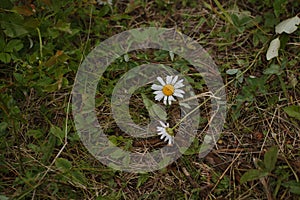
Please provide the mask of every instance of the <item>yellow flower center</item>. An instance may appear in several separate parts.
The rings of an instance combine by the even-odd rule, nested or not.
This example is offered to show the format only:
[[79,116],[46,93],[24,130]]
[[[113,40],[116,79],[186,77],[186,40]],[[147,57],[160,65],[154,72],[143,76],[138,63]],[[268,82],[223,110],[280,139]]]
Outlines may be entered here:
[[170,84],[168,84],[164,86],[163,87],[162,91],[164,95],[169,96],[173,95],[174,94],[174,90],[175,90],[174,86]]
[[167,127],[166,130],[166,131],[170,136],[174,136],[174,132],[173,132],[172,128]]

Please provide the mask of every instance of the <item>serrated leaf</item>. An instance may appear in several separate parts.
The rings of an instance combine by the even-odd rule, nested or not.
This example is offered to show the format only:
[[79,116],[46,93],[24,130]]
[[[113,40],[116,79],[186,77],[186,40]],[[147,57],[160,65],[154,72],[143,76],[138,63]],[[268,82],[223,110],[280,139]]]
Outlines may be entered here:
[[55,162],[55,165],[60,171],[65,172],[69,171],[72,167],[72,165],[70,161],[64,158],[57,158]]
[[267,176],[269,173],[265,171],[261,170],[253,169],[251,169],[244,174],[242,176],[240,180],[241,184],[245,183],[246,182],[254,180]]
[[273,39],[270,44],[268,49],[267,52],[266,56],[267,60],[271,60],[273,58],[278,56],[278,52],[280,47],[280,42],[279,38],[275,38],[277,39]]
[[6,46],[5,49],[6,52],[13,52],[13,50],[17,51],[21,50],[24,46],[21,40],[20,40],[12,39],[14,40],[10,40]]
[[300,19],[296,14],[296,16],[285,20],[279,23],[275,28],[275,32],[279,34],[283,33],[284,32],[290,34],[297,30],[298,27],[296,26],[300,24]]
[[150,116],[154,118],[157,118],[161,120],[166,121],[167,119],[167,114],[165,110],[160,106],[156,104],[152,101],[144,94],[142,94],[143,101],[147,110],[148,110]]
[[300,120],[300,106],[294,105],[290,105],[292,106],[288,106],[284,108],[283,107],[284,112],[286,112],[289,116],[297,119]]
[[265,154],[264,159],[264,165],[266,169],[266,171],[270,172],[271,173],[275,168],[277,160],[278,154],[278,147],[276,146],[271,147]]

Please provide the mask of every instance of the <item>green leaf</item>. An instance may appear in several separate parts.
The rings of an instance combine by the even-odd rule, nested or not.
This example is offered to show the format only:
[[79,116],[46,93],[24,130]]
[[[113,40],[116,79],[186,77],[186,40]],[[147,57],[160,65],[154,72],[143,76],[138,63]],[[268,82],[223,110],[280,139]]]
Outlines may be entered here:
[[143,101],[147,110],[148,110],[150,116],[154,118],[157,118],[161,120],[166,121],[167,119],[167,114],[165,110],[160,106],[156,104],[152,101],[144,94],[142,94]]
[[0,125],[0,133],[4,133],[6,130],[8,126],[8,123],[6,122],[1,122]]
[[18,24],[7,22],[2,22],[1,24],[3,29],[5,29],[4,32],[7,36],[12,37],[19,37],[24,35],[28,33],[29,33],[27,29],[23,26]]
[[253,169],[251,169],[244,174],[243,175],[240,180],[241,184],[245,183],[245,182],[254,180],[267,176],[269,173],[265,171],[261,170]]
[[9,198],[3,195],[0,195],[0,200],[9,200]]
[[51,124],[50,133],[51,133],[58,138],[59,138],[60,142],[63,143],[63,140],[65,135],[64,131],[59,128],[59,127],[52,125]]
[[0,36],[0,49],[2,52],[5,47],[5,43],[6,45],[4,38]]
[[69,171],[72,167],[72,165],[70,161],[66,159],[62,158],[57,158],[56,162],[55,160],[55,165],[60,171],[65,172]]
[[0,61],[2,61],[4,63],[9,63],[11,61],[11,57],[10,54],[6,53],[0,53]]
[[272,170],[274,170],[277,160],[278,154],[278,147],[276,146],[271,147],[265,154],[264,159],[264,165],[266,169],[270,174]]
[[17,51],[21,50],[24,46],[21,40],[20,40],[12,39],[14,40],[10,40],[6,46],[5,49],[6,52],[13,52],[14,50]]
[[66,33],[72,34],[72,31],[70,27],[71,23],[67,23],[60,20],[59,20],[55,26],[53,28],[63,32],[68,32]]
[[282,70],[281,70],[279,65],[273,64],[268,68],[263,72],[263,73],[267,75],[271,75],[275,74],[276,75],[280,75],[282,72]]
[[84,174],[78,170],[73,170],[75,171],[71,171],[70,174],[72,178],[72,179],[74,182],[78,182],[83,185],[85,185],[87,182],[86,178]]
[[282,184],[283,186],[290,189],[290,192],[295,194],[300,195],[300,182],[297,182],[293,180],[294,181],[289,181],[285,183]]
[[13,7],[13,3],[9,0],[1,0],[0,7],[0,8],[4,9],[8,9],[8,10],[12,8]]
[[139,176],[136,188],[138,188],[146,182],[149,178],[149,174],[147,173],[143,174],[139,174],[141,175]]
[[286,112],[289,116],[297,119],[300,120],[300,106],[294,105],[290,105],[292,106],[288,106],[283,108],[284,112]]

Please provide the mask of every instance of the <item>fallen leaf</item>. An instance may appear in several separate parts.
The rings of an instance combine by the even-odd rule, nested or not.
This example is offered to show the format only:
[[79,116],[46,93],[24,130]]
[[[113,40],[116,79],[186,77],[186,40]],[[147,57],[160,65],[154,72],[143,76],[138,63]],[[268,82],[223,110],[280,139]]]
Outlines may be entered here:
[[297,30],[298,27],[296,26],[300,24],[300,18],[296,15],[295,17],[287,19],[278,24],[275,28],[275,32],[279,34],[281,34],[283,32],[290,34]]
[[267,60],[271,60],[273,58],[278,56],[278,51],[280,47],[280,42],[279,38],[275,38],[277,39],[273,39],[270,44],[269,48],[268,48],[266,56]]

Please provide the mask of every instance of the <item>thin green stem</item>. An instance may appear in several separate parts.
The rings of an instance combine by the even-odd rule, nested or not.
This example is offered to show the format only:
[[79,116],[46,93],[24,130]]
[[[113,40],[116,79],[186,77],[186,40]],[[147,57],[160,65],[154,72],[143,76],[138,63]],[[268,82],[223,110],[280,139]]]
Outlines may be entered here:
[[39,41],[40,55],[41,59],[40,57],[40,61],[43,57],[43,55],[42,48],[43,48],[42,43],[42,39],[40,29],[37,27],[36,29],[38,33]]
[[200,104],[190,112],[186,115],[177,123],[176,124],[176,125],[171,128],[170,127],[171,131],[175,131],[173,130],[178,127],[184,120],[197,110],[206,103],[209,99],[207,99],[202,103]]

